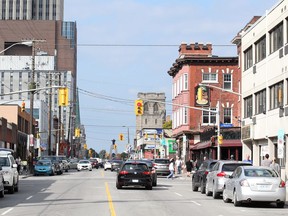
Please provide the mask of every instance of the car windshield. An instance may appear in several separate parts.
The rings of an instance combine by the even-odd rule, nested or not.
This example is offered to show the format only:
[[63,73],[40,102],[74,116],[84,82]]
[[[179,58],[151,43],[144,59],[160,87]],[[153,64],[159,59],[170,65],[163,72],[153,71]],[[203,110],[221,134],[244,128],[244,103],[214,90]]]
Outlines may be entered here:
[[8,158],[9,157],[0,157],[0,165],[3,167],[9,167],[10,166],[10,162]]
[[47,166],[51,165],[51,161],[41,161],[41,160],[37,162],[36,165],[43,166]]
[[126,164],[123,166],[123,170],[128,171],[144,171],[148,170],[148,168],[146,164],[142,164],[141,162],[141,164],[135,163],[136,164],[132,164],[128,163],[130,164]]
[[248,169],[244,171],[244,175],[246,176],[253,177],[278,177],[278,175],[274,171],[267,169]]
[[78,162],[81,163],[85,163],[83,164],[90,163],[90,162],[85,160],[81,160],[81,161]]
[[211,162],[209,166],[209,169],[213,169],[211,168],[216,164],[216,160],[215,162]]
[[236,164],[232,163],[226,163],[228,164],[223,164],[222,169],[222,171],[231,172],[233,172],[237,167],[242,166],[247,166],[247,164],[235,163]]
[[165,164],[169,164],[169,160],[165,159],[155,159],[154,162],[157,163]]

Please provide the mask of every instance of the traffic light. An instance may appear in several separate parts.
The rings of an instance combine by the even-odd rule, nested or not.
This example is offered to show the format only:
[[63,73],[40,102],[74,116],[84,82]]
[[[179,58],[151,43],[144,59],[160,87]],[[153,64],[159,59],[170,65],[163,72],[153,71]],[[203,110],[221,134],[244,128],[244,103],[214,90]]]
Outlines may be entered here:
[[117,145],[115,143],[113,147],[115,150],[117,149]]
[[124,136],[121,132],[119,135],[119,140],[122,141],[124,140]]
[[218,137],[218,143],[219,145],[223,144],[223,137],[224,136],[220,135]]
[[200,101],[202,100],[202,97],[203,91],[201,86],[198,86],[197,93],[197,100]]
[[136,116],[140,116],[143,115],[143,100],[135,100],[135,112]]
[[149,134],[145,133],[145,139],[148,139],[148,135]]
[[59,88],[58,93],[58,100],[59,106],[68,106],[68,88],[66,87],[64,88]]
[[75,130],[75,137],[80,137],[80,130],[81,129],[77,128]]
[[26,102],[22,101],[21,108],[21,112],[25,112],[25,103]]

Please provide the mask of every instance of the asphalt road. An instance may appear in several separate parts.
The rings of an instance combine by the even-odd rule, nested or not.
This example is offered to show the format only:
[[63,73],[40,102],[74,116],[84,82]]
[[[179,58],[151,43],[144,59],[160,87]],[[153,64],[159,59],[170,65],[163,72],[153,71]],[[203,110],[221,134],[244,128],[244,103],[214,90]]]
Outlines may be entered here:
[[283,209],[276,208],[274,204],[268,205],[248,205],[240,207],[236,207],[232,204],[224,203],[221,199],[216,200],[198,192],[192,192],[191,185],[191,178],[187,177],[179,177],[173,180],[169,180],[164,177],[159,177],[157,187],[153,187],[153,190],[146,190],[143,188],[125,188],[121,190],[117,190],[115,186],[116,173],[94,168],[92,172],[86,171],[77,172],[76,170],[71,170],[67,173],[61,175],[51,176],[30,176],[25,178],[21,177],[19,191],[12,194],[5,194],[4,198],[0,200],[0,215],[13,216],[78,216],[145,216],[176,216],[180,215],[215,216],[241,216],[286,215],[288,211],[288,205]]

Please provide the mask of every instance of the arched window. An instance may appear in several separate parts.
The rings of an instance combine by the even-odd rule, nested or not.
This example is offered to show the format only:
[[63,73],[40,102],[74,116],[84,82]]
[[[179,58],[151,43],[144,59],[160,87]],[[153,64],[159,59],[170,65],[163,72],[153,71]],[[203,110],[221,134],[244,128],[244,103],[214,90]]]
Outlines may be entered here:
[[144,112],[148,112],[148,103],[144,103]]
[[156,102],[153,106],[153,108],[154,112],[158,112],[159,111],[158,104]]

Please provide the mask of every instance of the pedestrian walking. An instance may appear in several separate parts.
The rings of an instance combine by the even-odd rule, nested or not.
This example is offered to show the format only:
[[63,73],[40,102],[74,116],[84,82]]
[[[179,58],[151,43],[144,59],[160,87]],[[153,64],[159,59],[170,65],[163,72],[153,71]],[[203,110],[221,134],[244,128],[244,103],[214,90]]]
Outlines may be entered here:
[[190,160],[190,158],[186,161],[185,165],[186,167],[187,177],[190,177],[190,175],[192,171],[193,165],[192,160]]
[[177,174],[181,174],[182,168],[182,162],[180,158],[178,156],[175,163],[175,165],[177,170]]
[[171,179],[169,178],[173,179],[174,177],[174,159],[172,158],[170,159],[169,168],[170,173],[167,177],[167,179]]
[[15,161],[17,165],[17,169],[18,173],[20,173],[21,165],[21,160],[20,156],[18,156]]
[[280,166],[277,162],[275,157],[274,159],[270,165],[270,167],[274,169],[278,174],[280,174],[280,170],[281,170]]
[[265,157],[263,161],[262,159],[261,166],[271,167],[270,166],[272,162],[269,158],[269,154],[265,154]]
[[250,155],[248,154],[246,154],[246,158],[242,161],[244,162],[248,162],[252,164],[252,160],[250,159]]

